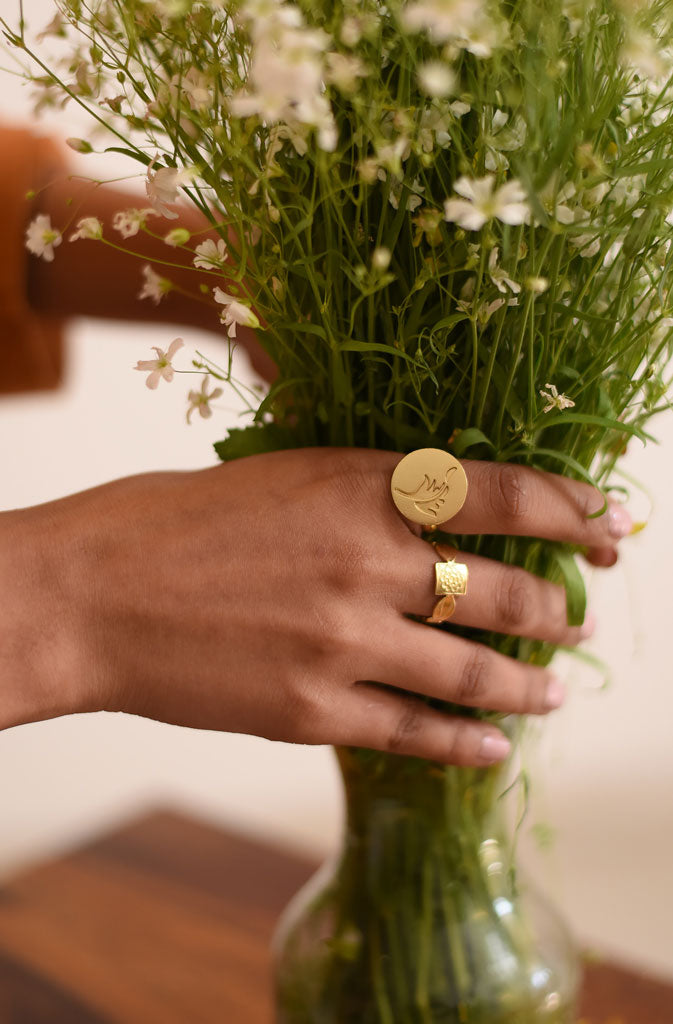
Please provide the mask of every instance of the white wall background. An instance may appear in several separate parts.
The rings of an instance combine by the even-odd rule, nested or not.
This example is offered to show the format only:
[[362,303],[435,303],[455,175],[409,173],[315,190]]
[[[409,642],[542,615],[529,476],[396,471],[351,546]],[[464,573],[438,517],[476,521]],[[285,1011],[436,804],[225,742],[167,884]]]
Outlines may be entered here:
[[[582,941],[661,975],[673,976],[673,674],[670,658],[673,495],[671,472],[673,416],[654,425],[663,445],[629,454],[629,468],[656,496],[648,529],[624,542],[622,563],[609,573],[592,573],[590,594],[600,627],[587,647],[610,663],[614,677],[608,692],[596,692],[594,675],[567,659],[562,667],[571,694],[565,708],[545,724],[542,741],[528,757],[536,777],[534,807],[528,822],[552,825],[556,838],[551,852],[541,856],[527,838],[523,856],[564,911]],[[339,832],[340,792],[330,751],[269,743],[255,738],[190,731],[124,716],[99,714],[30,725],[0,734],[0,873],[6,876],[44,857],[53,855],[153,805],[171,805],[288,845],[320,852],[333,848]],[[69,377],[60,394],[4,399],[0,404],[0,471],[2,508],[19,507],[58,497],[117,476],[161,468],[196,468],[213,462],[211,445],[236,418],[229,399],[220,415],[186,428],[180,383],[151,394],[130,367],[153,344],[164,345],[172,330],[80,321],[72,325]],[[16,77],[0,73],[0,119],[19,120],[30,116],[29,93]],[[87,133],[87,122],[70,110],[45,122],[44,129],[66,135]],[[25,0],[28,24],[41,29],[53,16],[52,0]],[[83,160],[82,173],[111,176],[128,171],[114,157]],[[190,346],[212,345],[212,339],[194,333],[186,338]],[[635,502],[636,519],[644,512]]]

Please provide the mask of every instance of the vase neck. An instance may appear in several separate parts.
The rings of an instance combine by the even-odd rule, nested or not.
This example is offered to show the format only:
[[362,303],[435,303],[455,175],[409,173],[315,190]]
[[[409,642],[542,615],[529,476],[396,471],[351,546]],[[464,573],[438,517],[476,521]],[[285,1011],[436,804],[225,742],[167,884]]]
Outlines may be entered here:
[[339,747],[337,755],[344,782],[346,805],[347,838],[356,842],[371,841],[385,833],[414,830],[427,841],[451,845],[459,838],[463,846],[469,841],[478,846],[485,840],[505,833],[505,813],[501,797],[505,789],[507,769],[501,766],[485,769],[446,767],[413,759]]

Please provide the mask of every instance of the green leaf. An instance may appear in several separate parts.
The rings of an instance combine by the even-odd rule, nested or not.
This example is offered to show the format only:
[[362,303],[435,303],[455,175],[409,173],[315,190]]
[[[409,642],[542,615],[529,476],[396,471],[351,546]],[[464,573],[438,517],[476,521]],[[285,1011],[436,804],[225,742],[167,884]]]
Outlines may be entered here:
[[477,445],[485,444],[493,450],[495,450],[495,446],[483,432],[476,427],[463,429],[458,433],[455,439],[450,446],[457,457],[461,457],[466,450]]
[[552,557],[562,574],[566,596],[567,621],[569,626],[582,626],[585,617],[587,600],[585,584],[574,555],[565,548],[555,547],[551,550]]
[[114,152],[122,154],[131,158],[148,167],[151,162],[151,158],[144,153],[122,147],[107,147],[104,152]]
[[436,436],[402,421],[397,421],[391,416],[373,406],[368,413],[387,436],[394,442],[395,450],[411,450],[415,448],[430,447],[443,447],[443,443],[439,442]]
[[584,468],[576,459],[565,453],[560,451],[533,446],[526,449],[520,449],[510,453],[509,458],[522,455],[533,456],[545,456],[560,462],[570,469],[593,486],[599,493],[603,494],[604,502],[600,509],[588,515],[587,518],[592,519],[597,518],[604,514],[608,506],[607,499],[601,487],[596,481],[589,471]]
[[317,336],[323,340],[327,340],[327,335],[324,327],[305,321],[299,322],[301,323],[292,324],[291,331],[297,333],[304,333]]
[[262,425],[253,425],[243,428],[234,428],[230,430],[227,438],[214,444],[215,451],[222,461],[230,461],[247,456],[299,447],[298,438],[296,432],[273,423],[267,423]]
[[639,438],[644,443],[648,440],[654,441],[653,436],[640,429],[639,427],[606,417],[598,415],[579,413],[566,411],[545,419],[537,429],[539,433],[552,426],[561,425],[565,423],[580,423],[600,426],[609,429],[623,432]]
[[413,364],[425,368],[415,358],[404,351],[383,343],[366,342],[355,340],[350,340],[340,345],[340,350],[348,352],[379,352],[394,356],[400,357]]
[[259,423],[270,410],[278,396],[283,392],[289,389],[295,389],[299,386],[311,383],[311,378],[307,377],[299,377],[295,378],[282,378],[273,384],[261,403],[255,414],[255,422]]

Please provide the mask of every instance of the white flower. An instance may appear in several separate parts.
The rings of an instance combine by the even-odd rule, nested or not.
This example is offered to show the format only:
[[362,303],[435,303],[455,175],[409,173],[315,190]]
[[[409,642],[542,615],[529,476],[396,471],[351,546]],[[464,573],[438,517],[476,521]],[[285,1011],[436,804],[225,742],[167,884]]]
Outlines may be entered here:
[[[482,327],[485,327],[492,315],[505,305],[506,299],[500,298],[488,303],[484,302],[477,308],[477,320]],[[517,305],[517,299],[510,299],[506,305]]]
[[380,30],[380,21],[378,16],[374,12],[364,13],[356,15],[351,15],[345,18],[341,26],[340,37],[342,43],[347,46],[351,47],[355,47],[363,37],[373,39]]
[[380,246],[375,248],[372,254],[372,268],[378,271],[384,271],[388,269],[392,256],[391,251],[386,247]]
[[124,238],[128,238],[137,235],[140,229],[144,227],[145,223],[147,217],[156,215],[156,211],[152,208],[148,208],[140,209],[134,208],[120,211],[114,214],[112,222],[113,228],[121,234]]
[[271,29],[261,19],[257,21],[248,80],[251,90],[231,97],[230,111],[237,117],[257,116],[268,123],[283,122],[308,125],[316,129],[320,148],[331,152],[337,145],[336,127],[330,104],[323,93],[323,83],[325,75],[324,56],[329,39],[325,32],[299,27],[276,26]]
[[525,192],[517,179],[512,179],[499,188],[495,188],[495,177],[491,174],[479,179],[469,179],[464,176],[458,179],[454,185],[454,189],[462,198],[447,199],[444,204],[445,219],[457,223],[466,230],[479,230],[491,219],[496,218],[507,224],[513,225],[526,223],[530,215]]
[[181,93],[185,95],[192,109],[197,110],[207,109],[211,107],[213,99],[213,91],[208,79],[205,75],[192,65],[182,76],[178,74],[174,75],[171,81],[171,87],[177,97]]
[[171,362],[176,353],[185,344],[182,338],[176,338],[171,342],[167,352],[155,346],[152,346],[158,357],[153,360],[139,360],[133,369],[149,373],[145,383],[147,387],[153,390],[157,388],[162,377],[169,384],[174,378],[174,369]]
[[389,197],[390,204],[395,210],[399,209],[399,205],[404,191],[406,192],[407,197],[405,210],[408,212],[412,212],[422,205],[423,201],[422,194],[425,188],[420,185],[420,181],[417,177],[410,185],[402,180],[394,178],[392,182]]
[[308,130],[306,126],[295,123],[273,125],[268,134],[268,144],[266,152],[267,167],[271,173],[281,175],[283,172],[275,160],[276,155],[281,152],[285,144],[286,140],[290,142],[298,155],[304,156],[308,150],[308,144],[307,140]]
[[230,338],[236,337],[237,324],[254,329],[260,326],[259,320],[250,308],[218,287],[213,290],[215,299],[219,303],[223,304],[224,308],[220,313],[220,319],[223,324],[228,327],[228,334]]
[[462,100],[456,100],[449,105],[449,109],[453,116],[457,118],[460,118],[466,115],[472,109],[470,104]]
[[207,239],[196,247],[193,262],[195,267],[207,270],[215,270],[219,269],[224,265],[227,255],[227,250],[224,242],[221,238],[216,242],[211,239]]
[[[379,147],[376,152],[376,158],[377,167],[381,170],[386,170],[398,177],[403,177],[403,172],[402,163],[407,160],[411,152],[411,144],[407,136],[401,135],[392,142]],[[385,180],[385,176],[379,175],[381,180]]]
[[331,51],[326,54],[326,69],[325,78],[327,82],[334,85],[346,95],[356,92],[359,78],[367,77],[368,72],[367,68],[359,58]]
[[303,23],[301,12],[295,5],[286,3],[282,0],[246,0],[239,11],[239,17],[248,23],[251,34],[255,39],[266,34],[274,33],[285,28],[299,28]]
[[468,50],[478,57],[489,57],[497,44],[505,41],[505,26],[496,24],[487,14],[483,0],[420,0],[407,6],[403,15],[403,20],[407,29],[413,32],[426,30],[431,40],[438,43],[451,41],[460,47]]
[[485,132],[484,139],[486,150],[485,165],[488,171],[506,170],[509,166],[509,161],[504,154],[522,148],[526,138],[526,123],[518,114],[510,124],[509,116],[505,111],[496,110],[492,118],[489,131]]
[[164,167],[154,170],[155,157],[148,167],[146,181],[146,192],[154,211],[168,219],[176,219],[179,214],[169,209],[167,204],[173,204],[177,199],[178,189],[193,180],[195,172],[193,167],[181,170],[171,167]]
[[553,219],[562,224],[572,224],[576,216],[574,210],[566,203],[576,195],[576,190],[573,182],[567,182],[559,188],[558,177],[555,173],[538,195],[539,199],[547,214]]
[[446,97],[454,91],[456,83],[455,73],[442,61],[428,61],[419,67],[417,74],[420,87],[427,95],[434,97]]
[[25,233],[26,247],[30,252],[48,262],[52,262],[54,258],[54,248],[62,243],[62,236],[59,230],[52,227],[49,215],[39,214],[31,221]]
[[68,237],[70,242],[80,239],[101,239],[103,236],[103,228],[102,223],[94,216],[81,219],[76,226],[76,231]]
[[629,30],[626,41],[623,46],[620,56],[622,64],[635,70],[644,78],[656,80],[669,73],[666,63],[661,56],[662,46],[653,36],[632,26]]
[[197,410],[202,418],[206,419],[212,417],[212,410],[209,403],[214,399],[218,398],[224,393],[221,387],[215,387],[212,392],[208,393],[207,389],[209,379],[207,374],[203,379],[200,391],[190,390],[188,394],[189,407],[186,416],[187,422],[190,423],[192,413]]
[[150,298],[156,305],[172,290],[172,284],[168,279],[160,277],[152,268],[149,264],[145,264],[142,269],[142,273],[144,278],[144,283],[138,295],[138,299]]
[[508,287],[514,294],[518,294],[521,290],[521,286],[515,281],[510,278],[502,268],[498,266],[499,249],[494,246],[489,255],[488,267],[490,278],[497,288],[502,294],[506,294]]
[[583,258],[591,258],[599,252],[601,245],[601,241],[599,236],[595,234],[583,233],[569,239],[571,245],[579,249],[579,255]]
[[559,394],[557,387],[553,384],[547,383],[545,386],[548,391],[540,390],[539,394],[547,401],[547,405],[543,409],[543,413],[547,413],[555,409],[561,410],[574,407],[575,403],[563,394]]
[[581,194],[581,203],[584,209],[589,210],[593,209],[600,204],[605,197],[611,190],[611,182],[602,182],[591,188],[583,190]]

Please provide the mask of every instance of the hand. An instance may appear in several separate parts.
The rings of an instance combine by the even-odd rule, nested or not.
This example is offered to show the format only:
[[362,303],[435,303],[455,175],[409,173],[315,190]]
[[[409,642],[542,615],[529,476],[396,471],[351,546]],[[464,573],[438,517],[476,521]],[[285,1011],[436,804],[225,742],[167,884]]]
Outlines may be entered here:
[[[548,670],[507,658],[483,646],[403,617],[405,613],[429,615],[434,604],[434,551],[396,511],[390,497],[390,479],[398,454],[363,450],[307,449],[256,456],[196,473],[159,473],[124,479],[29,511],[4,513],[12,547],[2,546],[4,580],[13,602],[0,609],[4,622],[12,622],[14,642],[6,644],[2,680],[12,677],[12,692],[24,696],[5,703],[4,725],[74,710],[119,710],[191,727],[250,733],[292,742],[358,745],[458,764],[488,765],[504,757],[508,745],[495,725],[441,713],[417,698],[425,696],[501,712],[542,714],[559,705],[563,694]],[[452,532],[526,535],[584,545],[598,552],[610,551],[629,526],[619,509],[589,520],[603,499],[588,485],[510,465],[464,462],[469,482],[468,502],[451,522]],[[570,645],[579,642],[583,631],[567,626],[564,589],[518,569],[465,555],[471,573],[469,594],[458,601],[455,622]]]

